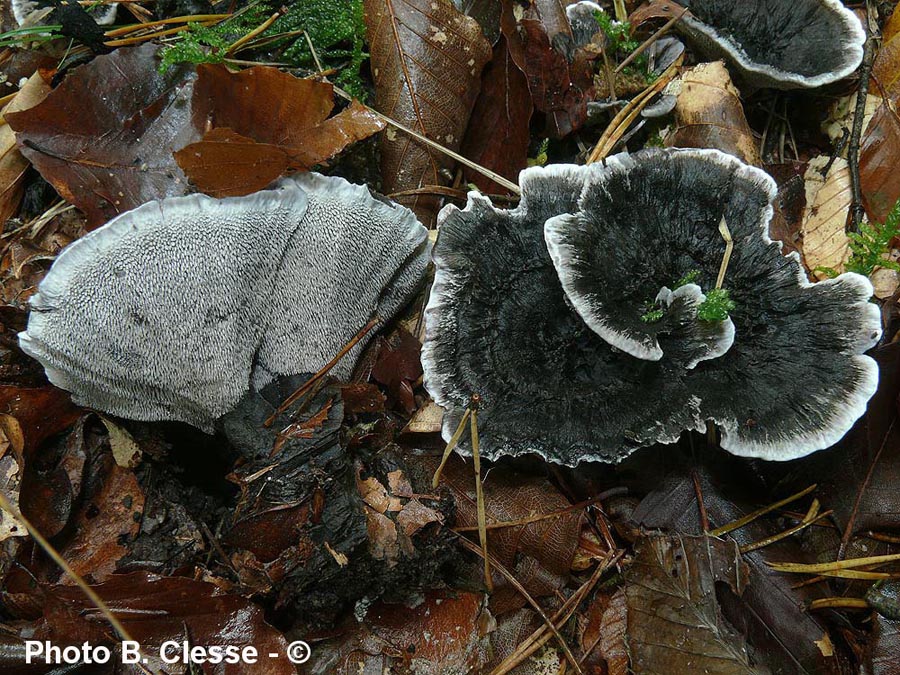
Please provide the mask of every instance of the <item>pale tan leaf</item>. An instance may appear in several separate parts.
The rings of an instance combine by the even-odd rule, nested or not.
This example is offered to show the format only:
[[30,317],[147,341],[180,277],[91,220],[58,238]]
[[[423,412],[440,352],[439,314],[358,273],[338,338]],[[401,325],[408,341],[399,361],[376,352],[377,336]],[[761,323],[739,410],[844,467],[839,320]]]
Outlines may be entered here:
[[667,140],[668,145],[675,147],[713,148],[731,154],[748,163],[757,166],[761,165],[756,142],[747,122],[739,92],[734,85],[722,61],[700,64],[686,71],[682,77],[675,110],[676,125],[674,131]]
[[[491,48],[476,21],[456,11],[451,0],[364,0],[367,35],[371,53],[371,67],[375,85],[375,107],[384,114],[452,150],[458,150],[479,90],[481,72],[491,55]],[[385,193],[390,193],[445,183],[444,171],[453,165],[444,155],[421,144],[402,132],[389,127],[383,135],[381,149],[381,170]],[[432,222],[440,202],[432,196],[419,195],[398,200],[412,208],[424,222]]]
[[850,254],[849,241],[845,230],[848,212],[852,201],[852,194],[848,164],[843,158],[835,158],[826,177],[821,172],[832,158],[825,156],[817,156],[810,161],[805,175],[806,189],[806,205],[801,226],[802,250],[807,268],[820,280],[830,276],[822,267],[842,273]]

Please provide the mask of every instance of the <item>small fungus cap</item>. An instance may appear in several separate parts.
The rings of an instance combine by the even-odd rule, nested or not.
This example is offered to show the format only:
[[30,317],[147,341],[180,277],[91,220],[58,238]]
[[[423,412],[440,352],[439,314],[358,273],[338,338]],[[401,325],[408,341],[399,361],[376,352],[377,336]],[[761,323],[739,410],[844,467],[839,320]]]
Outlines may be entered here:
[[865,33],[859,19],[838,0],[688,0],[683,3],[691,12],[678,22],[678,28],[708,54],[726,58],[740,70],[748,82],[756,86],[782,89],[813,88],[841,80],[854,72],[862,61]]
[[[151,202],[119,216],[64,249],[32,297],[28,326],[19,338],[22,349],[42,363],[51,382],[71,392],[77,403],[130,419],[184,421],[206,430],[253,386],[262,388],[276,376],[315,371],[327,363],[374,315],[387,321],[410,297],[427,269],[427,232],[409,210],[374,199],[366,189],[340,179],[309,174],[246,197],[219,199],[196,195]],[[348,375],[361,345],[335,366],[337,375]]]
[[[534,453],[570,466],[586,460],[619,461],[641,446],[676,441],[684,430],[703,430],[709,419],[722,428],[722,447],[735,454],[778,460],[795,458],[836,443],[863,412],[877,385],[877,365],[864,353],[880,336],[880,317],[867,279],[850,273],[817,285],[806,282],[797,255],[782,256],[780,245],[767,237],[776,186],[765,173],[715,150],[656,150],[607,158],[606,166],[534,168],[521,174],[522,201],[516,209],[502,211],[475,193],[464,210],[445,209],[434,253],[435,282],[427,309],[423,361],[426,388],[445,410],[444,436],[453,433],[473,393],[480,394],[479,431],[482,453],[488,457]],[[724,216],[735,243],[724,283],[736,305],[726,321],[700,321],[696,308],[714,285],[725,248],[718,226]],[[649,335],[661,351],[655,360],[623,350],[622,335],[635,339],[630,351],[640,349]],[[639,320],[646,300],[661,310],[658,329]],[[584,302],[594,291],[602,303]],[[566,292],[574,281],[583,293]],[[599,332],[590,317],[606,323]],[[692,280],[671,290],[685,276]]]

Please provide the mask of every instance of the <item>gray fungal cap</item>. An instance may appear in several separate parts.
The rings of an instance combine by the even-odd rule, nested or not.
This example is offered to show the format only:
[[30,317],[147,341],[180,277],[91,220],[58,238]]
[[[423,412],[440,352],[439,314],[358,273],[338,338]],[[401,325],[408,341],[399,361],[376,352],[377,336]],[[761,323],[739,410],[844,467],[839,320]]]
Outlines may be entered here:
[[[465,210],[445,209],[434,254],[435,282],[426,312],[426,340],[422,351],[426,388],[445,410],[444,436],[452,435],[473,393],[480,394],[479,430],[482,454],[492,458],[533,452],[568,466],[587,460],[619,461],[641,446],[676,441],[684,430],[704,430],[708,419],[720,425],[723,448],[735,454],[774,460],[793,459],[836,443],[862,414],[877,385],[877,365],[862,353],[876,342],[881,331],[879,309],[868,301],[873,289],[866,278],[851,273],[813,285],[806,281],[797,255],[782,256],[780,244],[767,237],[776,185],[766,174],[716,150],[656,150],[608,158],[606,166],[534,168],[521,174],[522,202],[513,210],[499,210],[481,195],[471,194]],[[706,289],[713,288],[725,248],[718,225],[724,216],[735,242],[724,282],[737,306],[726,321],[706,322],[696,317]],[[645,298],[664,310],[657,326],[638,319]],[[670,291],[676,282],[691,273],[692,281]]]
[[[19,335],[22,349],[42,363],[52,383],[72,392],[75,402],[127,418],[142,420],[178,420],[209,430],[215,420],[233,408],[250,387],[261,388],[278,376],[315,371],[325,365],[374,316],[387,321],[409,300],[423,279],[428,260],[427,232],[408,209],[374,199],[365,187],[310,173],[247,197],[218,199],[197,195],[154,201],[121,215],[63,250],[32,298],[27,330]],[[361,341],[331,371],[338,376],[348,376],[366,340]]]
[[705,53],[717,58],[726,58],[741,71],[746,81],[756,86],[782,89],[813,88],[837,81],[853,73],[861,63],[865,36],[860,20],[838,0],[687,0],[683,3],[691,12],[677,24],[680,31],[695,42]]

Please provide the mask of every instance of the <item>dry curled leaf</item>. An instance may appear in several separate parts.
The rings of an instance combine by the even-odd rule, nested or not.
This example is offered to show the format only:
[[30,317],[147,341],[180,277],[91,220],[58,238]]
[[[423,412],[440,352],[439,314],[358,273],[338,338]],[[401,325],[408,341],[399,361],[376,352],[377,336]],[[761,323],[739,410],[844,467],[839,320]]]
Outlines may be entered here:
[[188,67],[173,67],[164,74],[158,72],[157,46],[148,44],[139,47],[118,49],[77,68],[38,105],[26,111],[7,115],[7,121],[16,133],[22,152],[62,197],[87,213],[90,227],[97,227],[116,215],[151,200],[186,193],[187,183],[171,152],[200,137],[190,124],[190,98],[193,75]]
[[0,223],[4,222],[15,214],[21,201],[23,185],[22,180],[26,171],[30,164],[17,148],[15,134],[5,120],[6,115],[30,109],[41,102],[50,91],[50,87],[39,72],[35,72],[26,82],[12,100],[3,109],[0,118]]
[[742,595],[749,573],[736,544],[707,536],[675,536],[647,536],[636,543],[636,557],[626,573],[628,614],[626,638],[630,653],[632,671],[644,673],[764,673],[751,663],[744,638],[724,619],[716,597],[716,583],[724,583],[737,595]]
[[[451,0],[364,0],[367,35],[371,53],[371,67],[375,85],[375,107],[382,113],[451,150],[459,150],[480,86],[481,71],[491,56],[491,48],[476,21],[456,10]],[[390,193],[446,183],[444,171],[453,165],[445,155],[429,148],[402,132],[389,127],[383,137],[381,147],[381,173],[385,192]],[[435,197],[422,195],[397,199],[414,210],[423,222],[432,223],[440,203]]]
[[[829,277],[829,269],[842,273],[850,254],[849,240],[845,230],[849,210],[852,200],[851,179],[847,162],[841,158],[832,159],[826,156],[819,156],[810,160],[805,176],[806,184],[806,204],[801,227],[803,255],[808,270],[820,280]],[[827,176],[823,176],[822,171],[830,164]]]
[[896,103],[900,101],[900,5],[894,9],[892,15],[884,27],[882,34],[882,42],[872,69],[872,78],[874,82],[873,92],[879,93]]
[[748,163],[757,166],[761,165],[756,143],[746,119],[739,92],[733,84],[723,61],[702,64],[688,70],[683,74],[675,108],[675,130],[667,139],[667,145],[674,147],[713,148],[731,154]]

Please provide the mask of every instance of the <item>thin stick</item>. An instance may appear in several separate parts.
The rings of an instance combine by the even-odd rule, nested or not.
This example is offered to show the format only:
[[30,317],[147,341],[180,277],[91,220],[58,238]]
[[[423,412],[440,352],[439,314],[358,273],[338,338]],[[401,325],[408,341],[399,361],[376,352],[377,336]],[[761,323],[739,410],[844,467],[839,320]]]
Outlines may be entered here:
[[285,12],[280,9],[276,12],[260,25],[237,40],[226,49],[224,56],[228,57],[234,54],[244,47],[246,44],[269,28],[276,20],[282,16]]
[[726,272],[731,256],[733,248],[733,240],[725,219],[724,214],[718,227],[720,233],[726,244],[725,252],[721,263],[716,282],[715,289],[721,289],[723,284]]
[[[135,641],[113,613],[111,609],[106,603],[69,565],[65,560],[21,512],[11,504],[4,493],[0,490],[0,509],[4,510],[15,520],[23,524],[28,532],[35,541],[81,590],[103,615],[123,640]],[[141,664],[137,664],[142,671],[148,675],[153,674]]]
[[207,21],[220,21],[228,18],[232,16],[231,14],[207,14],[205,15],[193,15],[176,17],[129,25],[106,31],[103,35],[108,38],[118,37],[130,33],[163,25],[185,23],[197,23]]
[[782,532],[767,538],[740,547],[741,554],[747,553],[764,547],[793,535],[814,523],[831,515],[833,511],[827,511],[818,515],[819,504],[818,500],[814,500],[809,512],[799,524]]
[[432,482],[432,487],[437,489],[441,474],[453,450],[458,443],[465,428],[465,425],[471,412],[470,408],[467,406],[456,430],[452,436],[446,447],[440,463],[434,474]]
[[476,491],[476,508],[479,533],[479,538],[483,552],[485,585],[489,592],[494,591],[491,576],[486,527],[485,503],[480,468],[480,462],[479,441],[477,423],[477,416],[478,402],[477,395],[473,395],[472,400],[470,421],[471,425],[471,435]]
[[305,383],[286,399],[272,415],[266,419],[263,426],[270,427],[280,414],[284,413],[287,409],[308,392],[355,346],[381,321],[381,317],[375,316],[340,350],[336,356],[318,371]]
[[870,33],[868,10],[864,26],[867,38],[865,44],[862,64],[859,71],[860,77],[856,105],[848,150],[848,161],[851,183],[852,203],[851,201],[849,231],[856,232],[865,214],[864,208],[862,204],[862,195],[859,171],[859,152],[869,86],[869,81],[876,50],[875,40]]
[[900,553],[843,560],[828,563],[815,563],[811,564],[766,562],[775,571],[791,573],[803,573],[818,574],[829,571],[851,569],[900,560]]
[[704,533],[708,532],[710,528],[710,525],[707,512],[705,506],[702,490],[698,474],[696,470],[692,470],[691,475],[700,515],[701,525]]
[[[181,25],[173,28],[115,40],[104,41],[104,45],[111,47],[118,47],[136,44],[169,35],[173,35],[188,30],[189,25]],[[215,20],[211,22],[202,22],[201,25],[206,27],[216,24]]]
[[307,31],[304,29],[303,34],[307,43],[315,63],[318,71],[320,72],[324,71],[324,68],[310,37]]
[[817,489],[817,484],[813,484],[805,489],[770,505],[757,510],[743,517],[721,527],[708,532],[712,536],[720,537],[725,534],[740,528],[768,513],[797,500]]
[[[364,104],[361,104],[370,112],[397,129],[411,136],[420,142],[450,157],[461,164],[481,174],[507,189],[512,193],[518,195],[522,193],[518,186],[499,174],[484,167],[445,147],[395,120]],[[355,100],[350,94],[335,85],[334,92],[349,101]]]
[[617,75],[619,73],[668,31],[688,12],[688,8],[684,8],[681,13],[675,16],[654,33],[616,67],[615,72]]
[[[577,503],[565,508],[551,512],[532,516],[513,521],[492,522],[486,524],[486,529],[501,529],[522,526],[549,519],[560,517],[566,514],[583,510],[589,506],[602,502],[605,497],[599,496],[594,498]],[[477,526],[454,527],[452,530],[458,533],[477,531]]]
[[[551,618],[558,630],[569,620],[582,601],[591,591],[605,572],[624,555],[624,550],[603,560],[598,566],[590,578],[572,594]],[[541,626],[517,646],[515,650],[491,671],[490,675],[506,675],[515,668],[552,638],[546,626]]]
[[818,599],[811,602],[808,608],[811,610],[815,610],[829,608],[866,609],[870,607],[869,603],[864,599],[860,598],[851,598],[831,597]]
[[[539,615],[557,640],[566,658],[579,675],[583,675],[583,672],[565,640],[543,609],[512,574],[506,568],[502,563],[492,556],[490,556],[491,565],[518,591]],[[467,549],[480,556],[485,555],[480,547],[463,537],[459,537],[459,542]]]

